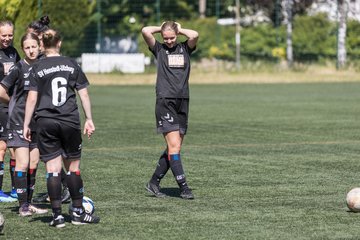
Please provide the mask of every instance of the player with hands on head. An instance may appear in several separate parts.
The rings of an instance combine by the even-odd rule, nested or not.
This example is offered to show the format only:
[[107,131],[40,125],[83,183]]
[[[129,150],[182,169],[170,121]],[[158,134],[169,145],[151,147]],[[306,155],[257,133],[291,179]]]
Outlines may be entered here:
[[[24,139],[23,132],[22,133],[23,128],[25,111],[25,103],[27,95],[27,91],[29,71],[31,64],[36,61],[39,53],[40,42],[37,36],[33,33],[28,33],[23,36],[21,40],[21,46],[26,57],[11,67],[9,74],[0,82],[0,95],[1,99],[7,101],[10,94],[9,112],[9,116],[7,124],[7,130],[8,134],[7,145],[13,149],[14,149],[15,157],[17,159],[15,167],[14,183],[18,198],[19,204],[19,216],[30,216],[33,214],[43,214],[49,212],[45,209],[42,209],[32,204],[32,200],[35,184],[37,168],[39,160],[39,153],[36,140],[30,143]],[[31,128],[34,132],[36,129],[35,122],[32,118],[31,124]],[[36,138],[36,133],[33,133],[34,138]]]
[[[10,194],[12,197],[6,194],[2,191],[4,172],[4,162],[7,146],[6,142],[7,138],[7,133],[6,128],[8,116],[8,105],[5,103],[0,103],[0,202],[13,202],[17,201],[16,196],[17,198],[16,191],[14,185],[15,158],[13,151],[10,150],[10,155],[9,168],[11,177],[12,189]],[[10,69],[16,62],[20,61],[20,56],[17,51],[12,45],[14,34],[14,26],[12,22],[7,20],[2,20],[4,21],[0,21],[0,81],[9,74]]]
[[30,142],[32,138],[31,133],[30,122],[33,114],[36,112],[35,116],[36,122],[42,128],[37,128],[38,141],[38,145],[40,153],[40,158],[45,164],[47,175],[47,188],[51,204],[53,220],[48,224],[54,227],[61,228],[65,226],[65,220],[62,214],[61,205],[61,178],[60,174],[63,163],[67,171],[67,178],[66,178],[71,196],[72,202],[72,210],[70,214],[71,222],[75,225],[80,225],[90,223],[100,223],[100,217],[86,213],[82,204],[84,189],[80,169],[80,163],[82,148],[82,136],[80,122],[80,117],[76,100],[76,91],[80,98],[85,117],[84,130],[85,134],[89,137],[95,132],[95,126],[92,119],[91,104],[87,88],[90,83],[87,78],[76,61],[70,58],[60,55],[61,37],[58,31],[50,29],[43,33],[43,44],[46,57],[34,63],[30,72],[29,81],[30,79],[29,90],[25,110],[24,128],[23,130],[25,138]]
[[[157,61],[156,98],[155,114],[156,116],[157,132],[163,134],[166,144],[166,149],[160,157],[156,168],[150,180],[146,185],[146,189],[156,197],[165,197],[166,195],[160,191],[160,182],[170,168],[180,188],[180,197],[184,199],[194,199],[194,196],[186,181],[180,154],[182,145],[188,126],[189,98],[190,56],[196,48],[199,33],[194,30],[182,28],[179,23],[172,21],[166,21],[160,26],[147,26],[142,29],[142,34],[145,41]],[[157,32],[161,34],[163,44],[156,40],[154,36]],[[186,37],[185,42],[177,42],[178,35],[182,35]]]

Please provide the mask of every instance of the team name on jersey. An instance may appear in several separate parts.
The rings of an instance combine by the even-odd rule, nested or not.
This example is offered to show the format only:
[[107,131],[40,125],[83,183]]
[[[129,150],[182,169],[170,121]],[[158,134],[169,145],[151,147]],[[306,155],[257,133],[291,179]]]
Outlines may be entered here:
[[45,69],[43,69],[37,72],[38,76],[41,77],[46,76],[44,75],[50,74],[56,72],[61,72],[59,71],[67,72],[71,72],[72,75],[74,71],[74,68],[70,67],[67,65],[61,65],[59,66],[58,64],[58,66]]
[[184,67],[184,63],[185,63],[184,59],[184,55],[180,54],[175,54],[171,55],[167,55],[168,57],[168,63],[169,67],[181,68]]

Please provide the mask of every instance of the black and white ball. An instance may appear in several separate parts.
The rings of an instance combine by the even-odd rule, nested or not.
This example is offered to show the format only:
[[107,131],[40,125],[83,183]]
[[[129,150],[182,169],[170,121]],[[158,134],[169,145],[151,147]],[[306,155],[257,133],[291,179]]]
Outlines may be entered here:
[[3,233],[4,226],[5,222],[5,220],[4,216],[0,213],[0,233]]
[[[85,196],[83,198],[82,204],[84,208],[85,212],[91,215],[95,212],[95,206],[93,201],[89,197]],[[72,208],[72,204],[70,204],[69,207],[70,212],[71,212],[73,207]]]
[[95,212],[95,208],[94,203],[89,197],[85,196],[84,195],[82,204],[85,210],[85,212],[91,215],[92,214]]
[[346,202],[349,209],[353,212],[360,212],[360,187],[358,187],[351,189],[347,194],[346,198]]

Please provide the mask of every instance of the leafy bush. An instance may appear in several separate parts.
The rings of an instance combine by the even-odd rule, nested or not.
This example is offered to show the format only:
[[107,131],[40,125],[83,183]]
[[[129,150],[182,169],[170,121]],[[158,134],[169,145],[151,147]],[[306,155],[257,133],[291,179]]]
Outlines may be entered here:
[[320,58],[333,58],[336,54],[336,25],[328,20],[326,14],[321,14],[314,16],[296,16],[294,20],[293,26],[293,44],[294,56],[295,60],[302,61],[317,61],[322,59]]
[[[293,33],[292,37],[294,60],[300,63],[311,62],[325,63],[330,60],[335,61],[337,50],[337,23],[329,21],[325,13],[313,16],[309,16],[299,15],[294,18],[293,25]],[[285,59],[286,49],[286,25],[276,28],[271,24],[260,24],[256,26],[245,27],[241,29],[241,45],[240,47],[241,61],[268,61],[272,62]],[[235,39],[235,26],[221,26],[216,23],[216,18],[204,18],[206,19],[183,20],[179,20],[184,28],[191,28],[197,30],[200,36],[198,44],[198,48],[194,55],[194,59],[211,58],[234,61],[236,48]],[[356,21],[349,21],[347,29],[347,45],[348,55],[350,59],[359,59],[360,53],[360,23]],[[140,46],[144,44],[142,38],[139,42]],[[148,53],[147,48],[140,47],[141,50],[145,49]]]

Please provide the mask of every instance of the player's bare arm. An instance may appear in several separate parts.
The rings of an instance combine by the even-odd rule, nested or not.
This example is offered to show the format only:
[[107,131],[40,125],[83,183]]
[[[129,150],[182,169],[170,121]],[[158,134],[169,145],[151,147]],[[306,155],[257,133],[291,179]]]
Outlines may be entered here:
[[149,46],[152,50],[155,45],[156,40],[153,35],[153,34],[162,32],[161,31],[161,26],[147,26],[142,29],[142,34],[145,41],[148,46]]
[[78,92],[82,105],[82,107],[85,115],[84,132],[83,130],[84,135],[87,135],[89,139],[94,132],[95,130],[95,126],[92,119],[91,104],[91,103],[87,88],[84,88],[78,91]]
[[31,141],[31,130],[29,127],[35,108],[37,101],[38,94],[36,91],[32,91],[30,90],[27,97],[25,109],[24,125],[23,130],[24,137],[27,141]]
[[0,102],[7,104],[9,103],[10,99],[9,95],[7,93],[7,89],[2,85],[0,85]]
[[190,48],[192,49],[196,46],[198,39],[199,35],[197,31],[189,29],[186,29],[182,28],[180,24],[176,22],[178,29],[178,34],[183,35],[186,37],[187,37],[188,41],[187,43]]

